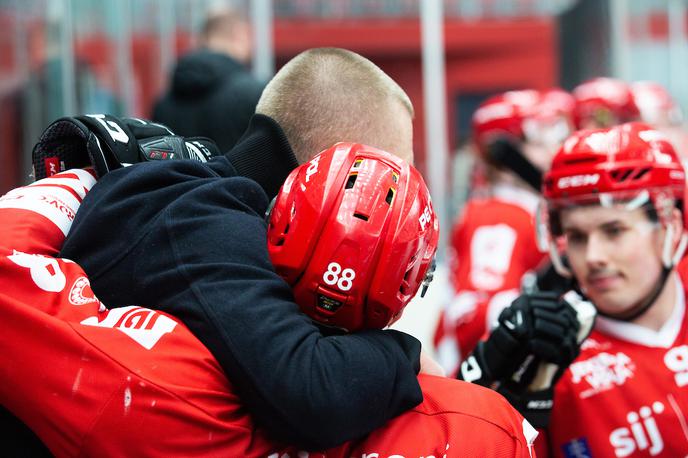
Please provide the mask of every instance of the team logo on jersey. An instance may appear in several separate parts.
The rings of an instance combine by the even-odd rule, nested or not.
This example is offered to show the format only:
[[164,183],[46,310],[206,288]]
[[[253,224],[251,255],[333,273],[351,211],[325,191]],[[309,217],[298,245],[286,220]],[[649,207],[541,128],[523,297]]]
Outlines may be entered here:
[[69,293],[69,302],[74,305],[78,306],[100,301],[95,296],[91,288],[89,279],[81,275],[73,284]]
[[102,327],[117,329],[123,332],[145,348],[149,350],[166,334],[172,331],[176,327],[177,322],[166,316],[156,311],[135,306],[129,306],[110,310],[100,315],[87,318],[81,322],[82,325]]
[[593,458],[593,455],[591,451],[586,438],[582,437],[583,438],[577,438],[560,446],[563,454],[567,458]]
[[676,374],[674,376],[676,385],[680,387],[688,385],[688,345],[682,345],[669,349],[664,357],[664,362],[667,367]]
[[614,354],[602,352],[586,360],[580,361],[575,363],[570,366],[571,378],[574,384],[580,383],[584,380],[590,385],[589,389],[581,391],[579,397],[583,399],[624,384],[628,379],[633,377],[636,367],[630,358],[625,354],[621,352]]
[[654,415],[659,415],[663,413],[665,409],[664,404],[658,401],[654,401],[651,406],[641,406],[638,411],[632,411],[627,413],[626,418],[628,426],[621,427],[612,431],[609,437],[609,441],[614,448],[615,455],[620,458],[626,457],[637,451],[647,450],[651,456],[655,456],[661,452],[664,448],[664,444],[662,436],[655,420]]

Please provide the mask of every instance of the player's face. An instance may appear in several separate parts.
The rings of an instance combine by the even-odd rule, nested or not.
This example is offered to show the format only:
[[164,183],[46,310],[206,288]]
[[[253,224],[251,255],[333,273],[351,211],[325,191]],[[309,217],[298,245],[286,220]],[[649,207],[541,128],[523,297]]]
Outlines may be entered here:
[[628,210],[619,205],[610,208],[596,205],[571,208],[561,212],[561,221],[566,241],[566,252],[574,274],[584,292],[601,311],[611,315],[620,314],[634,306],[648,296],[659,280],[661,269],[661,248],[665,230],[656,223],[651,222],[642,209]]

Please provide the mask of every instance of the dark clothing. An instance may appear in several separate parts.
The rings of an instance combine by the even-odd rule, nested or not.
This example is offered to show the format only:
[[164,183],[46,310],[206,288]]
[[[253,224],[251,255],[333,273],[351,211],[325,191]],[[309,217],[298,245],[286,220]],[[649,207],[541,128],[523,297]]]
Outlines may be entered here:
[[[415,338],[394,330],[369,330],[348,335],[324,336],[293,301],[289,286],[275,273],[267,252],[264,213],[269,199],[297,163],[281,129],[270,117],[255,115],[247,132],[232,151],[205,164],[193,161],[169,161],[138,164],[109,173],[96,184],[84,200],[60,255],[75,261],[84,268],[98,297],[110,307],[134,304],[161,309],[181,319],[212,352],[258,422],[277,438],[303,447],[323,449],[366,434],[423,400],[416,376],[419,369],[420,344]],[[254,177],[260,185],[245,177],[241,173]]]
[[203,136],[214,140],[222,151],[229,151],[245,131],[264,87],[241,63],[224,54],[202,49],[190,53],[180,58],[174,70],[169,92],[157,101],[153,109],[152,119],[169,127],[178,135],[187,136]]

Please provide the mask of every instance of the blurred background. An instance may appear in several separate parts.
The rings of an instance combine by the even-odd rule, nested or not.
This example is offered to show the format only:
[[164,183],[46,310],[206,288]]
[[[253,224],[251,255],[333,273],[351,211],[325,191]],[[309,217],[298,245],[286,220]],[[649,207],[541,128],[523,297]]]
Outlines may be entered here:
[[[415,133],[416,165],[427,178],[444,229],[443,245],[453,218],[459,212],[468,192],[470,155],[462,147],[470,138],[471,115],[479,104],[492,94],[512,89],[561,87],[568,90],[594,76],[610,76],[628,80],[653,80],[664,85],[685,111],[688,98],[688,41],[686,37],[687,0],[269,0],[0,0],[0,194],[31,180],[30,150],[45,127],[57,117],[91,111],[150,118],[155,100],[168,88],[169,75],[178,57],[197,46],[200,28],[209,10],[229,6],[244,15],[252,26],[254,47],[251,66],[256,76],[266,81],[285,62],[304,49],[322,46],[344,47],[366,56],[388,73],[407,91],[416,108]],[[441,261],[436,283],[421,307],[412,305],[398,326],[407,329],[427,342],[436,318],[435,311],[450,293]]]

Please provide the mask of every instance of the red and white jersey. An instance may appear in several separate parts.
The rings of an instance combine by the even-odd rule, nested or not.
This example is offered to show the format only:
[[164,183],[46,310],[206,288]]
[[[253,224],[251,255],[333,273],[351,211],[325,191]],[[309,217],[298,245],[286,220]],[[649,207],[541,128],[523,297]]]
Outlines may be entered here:
[[670,318],[660,331],[656,332],[630,323],[623,323],[599,317],[595,329],[584,343],[580,355],[569,368],[556,386],[553,411],[548,432],[550,455],[564,457],[688,457],[688,321],[685,314],[685,291],[678,281],[679,299]]
[[454,227],[451,235],[450,278],[456,292],[453,301],[442,311],[434,339],[439,361],[448,373],[454,373],[463,357],[470,353],[504,308],[518,295],[522,277],[527,272],[536,268],[546,256],[538,250],[536,238],[534,216],[538,200],[536,195],[528,191],[508,186],[495,186],[492,197],[469,200],[460,219]]
[[0,337],[1,366],[0,402],[30,427],[56,456],[233,456],[268,455],[273,445],[260,437],[216,361],[200,342],[177,319],[158,312],[134,306],[108,310],[94,297],[84,271],[73,262],[52,257],[60,248],[82,199],[95,180],[84,171],[69,171],[10,192],[0,199],[0,272],[0,321],[12,323]]
[[175,317],[136,306],[108,310],[92,293],[83,270],[73,262],[52,257],[58,252],[81,201],[94,182],[92,175],[79,170],[66,172],[13,191],[0,198],[0,322],[9,323],[0,334],[0,402],[27,424],[56,456],[206,456],[292,458],[317,457],[410,457],[433,456],[530,457],[536,432],[500,395],[478,386],[445,378],[419,376],[425,401],[364,439],[324,452],[306,452],[271,442],[254,424],[212,355]]

